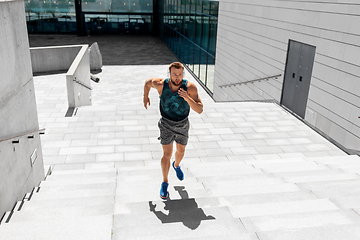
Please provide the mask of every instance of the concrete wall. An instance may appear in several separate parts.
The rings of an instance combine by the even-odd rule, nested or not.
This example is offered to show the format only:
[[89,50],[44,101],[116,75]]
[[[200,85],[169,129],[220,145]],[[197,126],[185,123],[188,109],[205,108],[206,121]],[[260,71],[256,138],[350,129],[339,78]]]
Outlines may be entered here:
[[[66,46],[39,47],[30,49],[33,74],[49,74],[55,72],[66,72],[66,79],[63,80],[67,82],[67,87],[68,103],[69,107],[74,107],[87,106],[91,105],[91,90],[83,85],[91,87],[90,78],[90,53],[88,45],[70,45]],[[94,61],[99,62],[101,56],[99,51],[98,58],[94,57]],[[95,54],[99,49],[94,49]],[[77,81],[83,83],[84,85],[75,82]]]
[[68,71],[66,75],[67,87],[68,101],[69,107],[74,107],[87,106],[91,105],[91,93],[90,74],[90,54],[88,50],[88,45],[84,45],[78,53],[76,57]]
[[56,72],[67,72],[77,55],[81,48],[81,45],[72,45],[68,46],[62,46],[42,47],[30,48],[31,56],[31,60],[33,73],[36,74]]
[[[281,98],[282,84],[286,60],[288,43],[289,39],[305,43],[316,47],[316,55],[313,69],[305,118],[307,122],[344,147],[349,149],[360,150],[360,89],[360,29],[357,25],[360,21],[360,5],[354,1],[336,0],[330,0],[325,2],[264,0],[221,0],[220,3],[216,66],[214,93],[214,99],[218,101],[261,100],[273,100],[280,102]],[[235,83],[278,74],[282,74],[281,78],[256,83],[225,88],[219,86],[225,84]]]
[[[34,138],[28,138],[28,135],[14,139],[6,140],[5,139],[39,130],[37,111],[34,92],[34,86],[31,67],[29,46],[26,26],[24,4],[22,0],[14,1],[0,1],[0,70],[1,74],[0,83],[0,178],[0,218],[5,211],[11,210],[17,200],[21,200],[26,193],[31,191],[33,187],[37,186],[44,177],[44,172],[40,138],[38,133],[30,134]],[[30,159],[36,148],[36,161],[32,163]],[[12,140],[19,140],[14,144]]]

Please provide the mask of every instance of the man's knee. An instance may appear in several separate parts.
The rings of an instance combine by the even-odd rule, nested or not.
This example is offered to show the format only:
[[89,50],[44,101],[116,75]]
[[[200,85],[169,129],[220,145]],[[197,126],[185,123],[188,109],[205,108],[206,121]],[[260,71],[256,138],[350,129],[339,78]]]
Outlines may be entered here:
[[184,154],[185,152],[185,148],[186,146],[185,145],[177,144],[177,146],[176,151],[180,154]]
[[162,160],[170,160],[172,156],[172,153],[170,153],[164,152],[163,155]]

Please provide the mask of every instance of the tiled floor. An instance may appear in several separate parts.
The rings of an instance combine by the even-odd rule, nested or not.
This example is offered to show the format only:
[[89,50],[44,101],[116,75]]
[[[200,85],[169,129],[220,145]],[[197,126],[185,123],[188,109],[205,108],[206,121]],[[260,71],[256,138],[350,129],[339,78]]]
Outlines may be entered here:
[[[161,156],[161,147],[157,139],[158,135],[157,122],[159,118],[158,103],[158,97],[155,91],[151,92],[151,107],[147,110],[143,107],[142,98],[144,81],[153,76],[164,76],[167,66],[163,65],[153,66],[143,65],[139,66],[103,66],[103,72],[97,75],[101,78],[100,83],[93,83],[93,106],[79,108],[75,116],[71,118],[64,118],[67,108],[65,75],[55,75],[35,78],[37,101],[39,108],[40,128],[46,128],[46,133],[43,139],[43,150],[45,158],[45,164],[55,164],[55,170],[62,168],[68,169],[72,164],[79,168],[84,168],[86,164],[98,162],[137,161],[158,161]],[[204,112],[200,115],[191,111],[190,120],[191,124],[189,144],[186,153],[186,158],[199,162],[238,161],[245,160],[266,160],[282,158],[340,155],[346,154],[274,103],[215,103],[198,84],[198,89],[204,105]],[[193,78],[189,80],[196,82]]]

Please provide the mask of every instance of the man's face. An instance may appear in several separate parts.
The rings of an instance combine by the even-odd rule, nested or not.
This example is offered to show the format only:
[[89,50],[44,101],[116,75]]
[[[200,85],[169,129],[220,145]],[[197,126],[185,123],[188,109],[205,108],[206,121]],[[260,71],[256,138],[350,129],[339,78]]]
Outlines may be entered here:
[[178,69],[174,67],[173,66],[170,70],[170,79],[173,85],[178,86],[180,86],[182,82],[183,76],[183,70],[182,68]]

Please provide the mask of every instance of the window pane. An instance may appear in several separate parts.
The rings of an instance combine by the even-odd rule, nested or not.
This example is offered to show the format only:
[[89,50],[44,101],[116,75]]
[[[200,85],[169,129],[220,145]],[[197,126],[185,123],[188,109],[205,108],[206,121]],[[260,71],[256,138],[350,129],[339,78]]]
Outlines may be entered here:
[[[212,2],[200,0],[165,0],[165,5],[169,4],[169,8],[172,9],[167,21],[163,30],[167,39],[164,40],[172,50],[175,55],[207,86],[212,91],[213,87],[214,73],[215,57],[216,45],[218,5],[216,2]],[[171,37],[167,32],[171,31]]]
[[202,82],[206,85],[206,67],[207,63],[206,65],[207,53],[205,51],[201,51],[200,66],[200,72],[199,77]]
[[209,17],[207,16],[203,16],[202,21],[202,38],[201,47],[205,50],[209,49],[208,48],[209,36]]
[[202,16],[198,14],[196,14],[196,18],[195,35],[195,43],[200,46],[201,44],[201,40],[202,26],[201,24]]
[[25,6],[26,18],[28,30],[29,33],[45,32],[54,33],[61,33],[63,32],[76,33],[76,24],[75,5],[73,0],[58,0],[50,1],[28,0],[24,1]]
[[195,46],[194,57],[194,72],[196,76],[199,76],[200,64],[200,57],[201,51],[199,47]]
[[206,85],[208,89],[212,92],[213,92],[214,85],[215,71],[215,58],[211,56],[208,56],[207,76],[207,83]]

